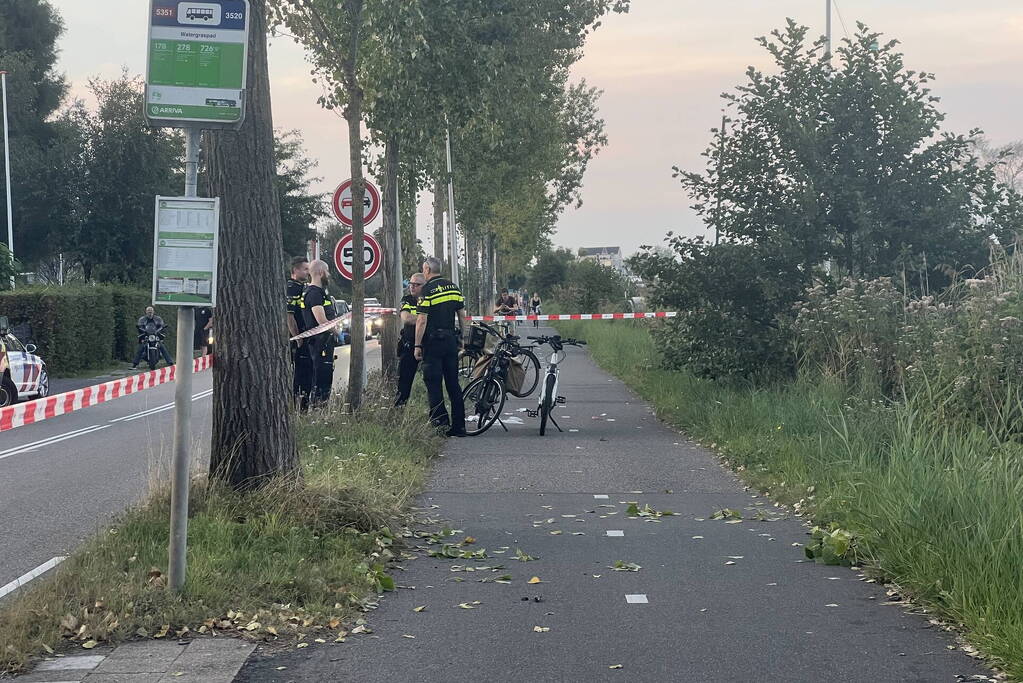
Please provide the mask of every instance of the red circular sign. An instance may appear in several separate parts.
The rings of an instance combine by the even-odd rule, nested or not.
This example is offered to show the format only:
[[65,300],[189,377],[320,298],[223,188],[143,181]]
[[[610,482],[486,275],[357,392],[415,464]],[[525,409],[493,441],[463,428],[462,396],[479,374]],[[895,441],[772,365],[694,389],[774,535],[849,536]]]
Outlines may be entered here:
[[[352,196],[352,179],[344,181],[336,190],[332,200],[332,207],[334,215],[342,224],[349,226],[353,225],[352,214],[353,203]],[[379,191],[368,179],[365,183],[364,204],[364,225],[370,224],[379,213],[381,205],[381,196]]]
[[[353,260],[353,234],[347,234],[339,241],[334,252],[334,259],[336,267],[343,277],[350,280],[353,278],[352,268]],[[364,235],[364,254],[365,272],[364,277],[367,279],[373,276],[380,268],[382,261],[382,250],[376,239],[369,235]]]

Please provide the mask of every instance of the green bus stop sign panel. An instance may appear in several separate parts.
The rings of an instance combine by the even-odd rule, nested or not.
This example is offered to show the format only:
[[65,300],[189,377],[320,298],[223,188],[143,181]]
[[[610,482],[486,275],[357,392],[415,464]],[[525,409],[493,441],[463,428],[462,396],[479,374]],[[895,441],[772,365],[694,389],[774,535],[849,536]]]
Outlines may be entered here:
[[239,125],[244,117],[249,8],[247,0],[213,0],[205,1],[151,0],[146,96],[146,112],[153,125],[173,126],[200,125],[204,127],[229,127]]

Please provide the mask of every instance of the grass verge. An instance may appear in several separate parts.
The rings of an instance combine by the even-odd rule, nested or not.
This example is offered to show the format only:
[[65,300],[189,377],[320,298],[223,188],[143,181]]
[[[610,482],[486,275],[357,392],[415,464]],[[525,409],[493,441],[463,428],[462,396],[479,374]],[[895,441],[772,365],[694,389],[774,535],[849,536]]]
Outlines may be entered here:
[[812,516],[819,523],[833,523],[853,533],[856,562],[869,564],[958,627],[972,644],[1017,680],[1023,680],[1023,517],[1023,446],[997,441],[974,426],[940,421],[925,399],[896,405],[855,395],[834,382],[803,379],[792,384],[760,389],[731,386],[661,369],[645,323],[617,322],[609,323],[560,323],[561,334],[586,338],[596,362],[619,377],[653,405],[659,417],[721,453],[750,484]]
[[440,450],[440,440],[427,423],[423,407],[411,404],[405,412],[389,410],[384,397],[375,397],[355,416],[327,410],[301,419],[297,425],[303,471],[301,484],[279,482],[253,494],[240,495],[197,476],[193,481],[189,525],[188,576],[184,594],[179,599],[165,590],[170,496],[165,487],[157,487],[149,500],[98,533],[48,576],[0,605],[0,671],[20,671],[33,656],[69,645],[85,647],[137,637],[172,638],[193,633],[229,633],[253,639],[337,640],[359,626],[356,614],[369,606],[376,592],[394,587],[384,570],[399,523],[424,480],[430,458]]

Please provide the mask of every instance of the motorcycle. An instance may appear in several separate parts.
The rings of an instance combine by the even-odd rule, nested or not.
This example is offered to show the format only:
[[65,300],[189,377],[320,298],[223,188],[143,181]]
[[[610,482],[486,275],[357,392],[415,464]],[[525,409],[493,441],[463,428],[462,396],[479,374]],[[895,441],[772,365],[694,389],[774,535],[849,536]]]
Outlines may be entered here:
[[145,330],[140,330],[139,341],[140,344],[145,344],[146,347],[144,356],[150,370],[155,370],[161,356],[161,347],[166,333],[162,330],[157,330],[155,325],[151,323],[146,325]]

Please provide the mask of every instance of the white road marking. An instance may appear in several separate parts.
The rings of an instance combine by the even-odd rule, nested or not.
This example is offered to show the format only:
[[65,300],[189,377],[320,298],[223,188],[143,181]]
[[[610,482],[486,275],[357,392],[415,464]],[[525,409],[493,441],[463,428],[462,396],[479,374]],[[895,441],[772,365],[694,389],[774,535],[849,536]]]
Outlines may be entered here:
[[626,594],[625,597],[628,604],[647,604],[648,602],[647,596],[644,594]]
[[0,588],[0,598],[5,596],[56,566],[65,560],[67,556],[58,556],[51,559],[25,574]]
[[622,530],[606,530],[606,537],[624,537],[624,531]]
[[601,499],[605,500],[609,498],[610,497],[606,494],[594,494],[593,498],[597,499]]
[[112,425],[97,425],[84,429],[74,431],[66,434],[53,437],[42,441],[11,449],[0,454],[0,459],[2,459],[23,453],[37,450],[37,449],[70,439],[89,434],[109,428]]
[[[106,425],[94,425],[51,437],[27,444],[0,451],[0,460],[16,455],[37,450],[44,447],[106,429],[118,423],[136,420],[169,410],[173,409],[174,404],[170,403],[133,414],[111,420]],[[212,388],[194,395],[191,400],[196,401],[212,395]]]

